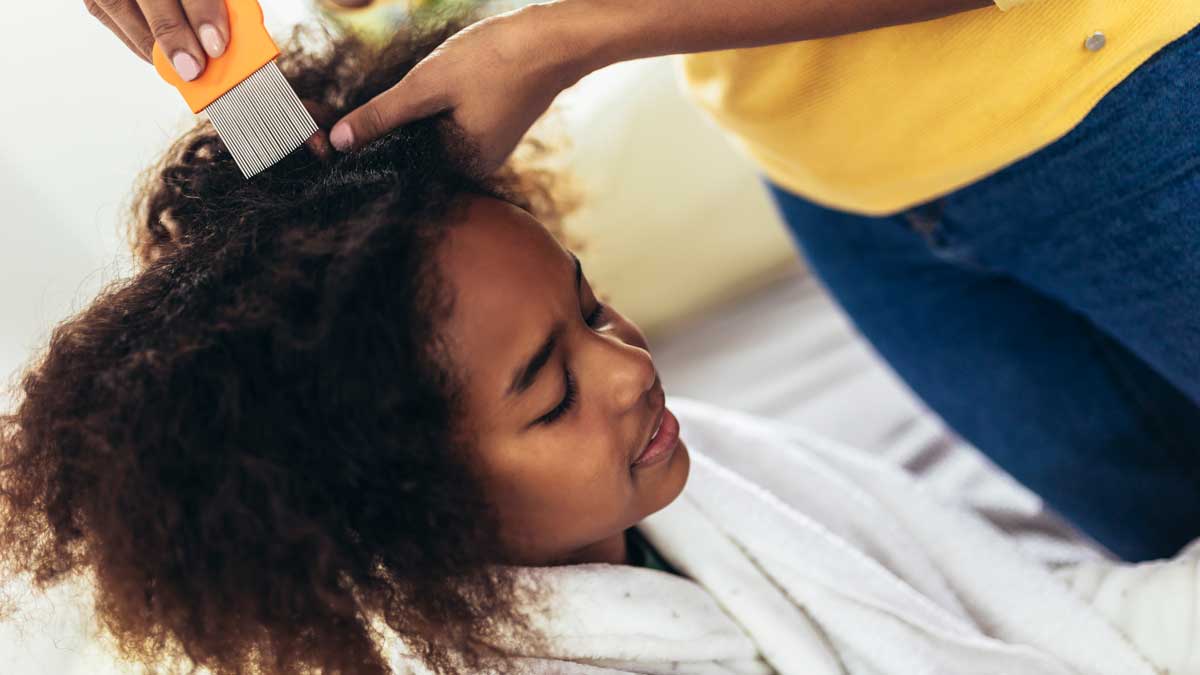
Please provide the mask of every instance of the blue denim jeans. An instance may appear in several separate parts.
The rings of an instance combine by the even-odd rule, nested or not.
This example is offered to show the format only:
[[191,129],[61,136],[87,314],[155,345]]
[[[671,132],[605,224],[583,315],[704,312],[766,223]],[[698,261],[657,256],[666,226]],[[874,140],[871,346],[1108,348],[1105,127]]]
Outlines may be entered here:
[[1103,99],[1075,130],[1029,157],[953,194],[891,217],[872,218],[825,209],[771,184],[772,196],[813,269],[878,352],[907,383],[949,425],[1088,534],[1127,561],[1171,556],[1200,533],[1200,28],[1161,50]]

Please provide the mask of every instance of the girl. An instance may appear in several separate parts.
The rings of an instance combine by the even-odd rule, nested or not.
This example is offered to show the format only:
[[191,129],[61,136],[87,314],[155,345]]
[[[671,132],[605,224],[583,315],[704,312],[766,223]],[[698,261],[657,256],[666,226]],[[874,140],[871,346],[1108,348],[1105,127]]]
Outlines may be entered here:
[[[358,148],[395,125],[447,111],[480,149],[475,158],[483,170],[499,164],[560,91],[586,74],[615,61],[682,53],[681,73],[694,99],[759,165],[780,211],[813,268],[880,354],[949,425],[1111,551],[1131,561],[1172,555],[1200,532],[1200,313],[1200,180],[1196,159],[1200,154],[1200,3],[1193,0],[556,0],[483,20],[332,129],[331,140],[340,149]],[[224,31],[223,4],[213,0],[111,0],[96,14],[144,55],[157,38],[186,78],[201,71],[210,37]]]

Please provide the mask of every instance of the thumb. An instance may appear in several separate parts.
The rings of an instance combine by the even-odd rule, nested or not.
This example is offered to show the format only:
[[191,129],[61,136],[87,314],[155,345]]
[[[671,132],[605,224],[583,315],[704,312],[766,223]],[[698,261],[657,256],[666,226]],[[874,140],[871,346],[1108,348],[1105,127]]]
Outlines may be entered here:
[[378,95],[362,106],[348,114],[335,124],[330,133],[330,141],[337,150],[345,152],[359,148],[389,131],[412,121],[433,115],[448,107],[441,96],[418,91],[403,78],[399,83]]

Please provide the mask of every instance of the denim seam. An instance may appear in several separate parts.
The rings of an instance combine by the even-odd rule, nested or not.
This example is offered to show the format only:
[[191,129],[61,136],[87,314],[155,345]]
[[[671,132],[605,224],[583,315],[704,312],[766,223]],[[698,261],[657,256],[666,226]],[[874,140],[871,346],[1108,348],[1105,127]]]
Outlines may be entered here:
[[[1074,211],[1066,215],[1070,219],[1085,217],[1119,208],[1133,201],[1163,189],[1178,181],[1185,180],[1200,172],[1200,154],[1186,161],[1182,162],[1176,170],[1159,175],[1155,181],[1138,184],[1140,189],[1119,196],[1109,201],[1092,203],[1087,209]],[[1026,221],[1021,227],[1025,228],[1042,225],[1061,221],[1064,214],[1051,214],[1053,215],[1031,222]]]
[[955,242],[952,228],[948,228],[945,213],[946,198],[942,197],[909,209],[902,214],[910,230],[921,236],[926,248],[938,261],[970,271],[991,276],[998,274],[996,270],[984,264],[965,246]]
[[[1022,285],[1036,292],[1050,298],[1091,321],[1088,315],[1092,308],[1087,306],[1064,294],[1061,287],[1050,283],[1036,274],[1036,270],[1045,270],[1048,266],[1043,258],[1037,258],[1035,253],[1033,263],[1026,259],[1017,261],[1001,271]],[[1160,182],[1150,189],[1139,192],[1138,197],[1167,187],[1177,181],[1186,180],[1194,176],[1200,176],[1200,158],[1189,166],[1188,170],[1174,175],[1169,179]],[[1038,243],[1040,252],[1044,253],[1047,246],[1062,246],[1070,244],[1072,240],[1064,235],[1051,240],[1043,240]],[[1086,229],[1075,228],[1075,239],[1093,235]],[[1096,330],[1112,335],[1097,325]],[[1131,195],[1113,204],[1135,197]],[[1178,282],[1185,283],[1186,279]]]

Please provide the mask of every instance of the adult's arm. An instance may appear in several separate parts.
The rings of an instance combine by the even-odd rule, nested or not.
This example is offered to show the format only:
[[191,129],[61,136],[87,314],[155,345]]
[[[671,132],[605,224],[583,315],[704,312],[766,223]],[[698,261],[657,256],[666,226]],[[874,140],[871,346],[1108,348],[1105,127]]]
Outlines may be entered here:
[[558,0],[529,6],[486,19],[461,31],[409,72],[398,84],[345,117],[332,129],[331,140],[340,151],[356,148],[405,123],[447,110],[479,148],[480,170],[489,171],[502,163],[533,123],[561,91],[594,70],[618,62],[645,57],[758,46],[832,36],[905,23],[917,22],[993,5],[993,0],[712,0]]

